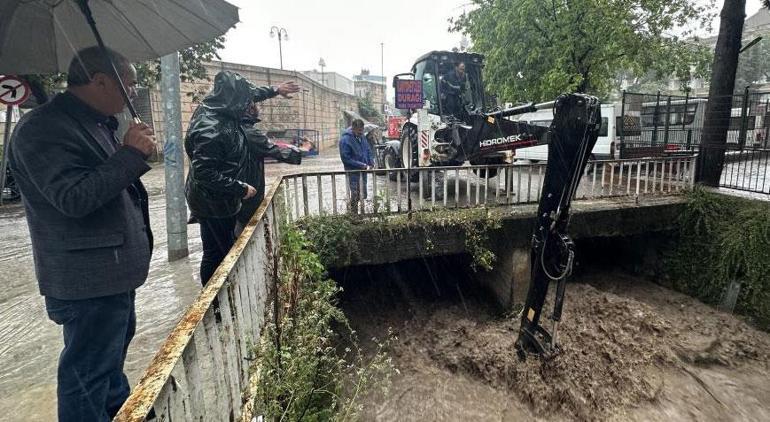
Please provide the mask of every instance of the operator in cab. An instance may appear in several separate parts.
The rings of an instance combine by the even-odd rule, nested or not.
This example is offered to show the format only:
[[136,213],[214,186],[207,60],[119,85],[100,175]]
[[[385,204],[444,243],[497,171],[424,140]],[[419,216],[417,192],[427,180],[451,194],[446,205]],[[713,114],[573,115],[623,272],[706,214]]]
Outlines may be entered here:
[[467,77],[466,75],[464,62],[457,62],[449,73],[442,76],[441,83],[442,102],[444,107],[444,114],[449,115],[461,120],[465,121],[468,113],[466,107],[469,90]]

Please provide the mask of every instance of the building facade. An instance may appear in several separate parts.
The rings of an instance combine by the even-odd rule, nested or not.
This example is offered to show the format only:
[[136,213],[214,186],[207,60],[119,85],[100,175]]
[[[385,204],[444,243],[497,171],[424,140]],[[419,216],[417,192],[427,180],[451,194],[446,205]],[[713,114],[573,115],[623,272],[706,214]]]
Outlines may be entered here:
[[[293,129],[316,130],[319,135],[319,150],[335,146],[345,127],[344,111],[349,110],[358,111],[357,98],[351,94],[332,89],[299,72],[263,67],[215,61],[205,64],[207,70],[208,80],[200,80],[193,82],[185,82],[181,83],[182,101],[182,123],[183,137],[186,133],[192,114],[206,93],[210,91],[216,73],[225,70],[237,72],[257,85],[270,86],[286,81],[296,81],[302,88],[299,93],[293,94],[291,100],[278,97],[260,103],[260,122],[257,126],[265,132],[272,130]],[[158,141],[159,152],[163,151],[165,126],[159,86],[150,90],[152,117]]]
[[355,96],[361,98],[370,97],[375,108],[381,113],[386,114],[388,108],[385,98],[385,76],[371,75],[367,69],[362,69],[361,74],[353,76],[354,90]]
[[300,73],[327,87],[334,90],[351,95],[354,95],[354,81],[336,72],[320,72],[314,69],[315,70],[303,71]]

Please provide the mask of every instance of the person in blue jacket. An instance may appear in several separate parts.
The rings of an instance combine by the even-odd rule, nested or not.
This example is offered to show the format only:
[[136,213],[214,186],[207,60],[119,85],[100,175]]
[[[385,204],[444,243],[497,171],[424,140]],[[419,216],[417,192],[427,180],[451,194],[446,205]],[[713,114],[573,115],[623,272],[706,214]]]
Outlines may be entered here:
[[[345,170],[361,170],[372,169],[374,161],[372,152],[364,133],[364,122],[360,119],[356,119],[352,121],[351,127],[346,130],[341,137],[339,144],[340,157]],[[350,213],[356,213],[361,194],[363,194],[363,198],[367,197],[366,187],[367,177],[366,173],[355,173],[347,175],[350,193],[350,200],[348,205]]]

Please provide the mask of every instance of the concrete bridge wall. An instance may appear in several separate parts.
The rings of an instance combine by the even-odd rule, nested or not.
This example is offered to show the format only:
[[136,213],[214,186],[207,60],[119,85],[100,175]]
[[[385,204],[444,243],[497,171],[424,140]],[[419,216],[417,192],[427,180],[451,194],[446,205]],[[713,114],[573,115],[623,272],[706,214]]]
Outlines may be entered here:
[[[680,197],[659,197],[640,202],[628,199],[616,200],[579,201],[573,205],[570,232],[575,240],[602,237],[627,237],[667,232],[675,228],[677,218],[685,203],[685,199]],[[493,270],[488,272],[479,269],[477,280],[489,289],[502,307],[508,309],[524,302],[530,279],[530,242],[535,220],[536,205],[523,205],[502,216],[501,227],[489,233],[490,249],[497,255]],[[382,236],[378,233],[361,233],[349,247],[357,253],[347,255],[332,266],[337,267],[394,263],[414,258],[461,254],[466,253],[465,232],[459,227],[424,228],[407,227],[389,236]],[[655,245],[645,242],[639,245],[639,254],[649,255]]]

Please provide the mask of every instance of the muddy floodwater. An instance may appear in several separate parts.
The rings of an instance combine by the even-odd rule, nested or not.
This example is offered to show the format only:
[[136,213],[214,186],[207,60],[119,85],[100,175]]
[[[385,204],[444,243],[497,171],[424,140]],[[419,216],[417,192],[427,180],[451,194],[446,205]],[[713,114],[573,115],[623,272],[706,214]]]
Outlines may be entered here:
[[522,363],[514,351],[519,319],[512,315],[501,315],[471,280],[459,257],[410,262],[399,268],[353,269],[333,275],[345,286],[342,306],[362,339],[385,337],[390,328],[397,338],[389,349],[398,370],[388,395],[368,397],[365,420],[394,421],[462,420],[516,421],[520,420],[707,421],[770,421],[770,337],[736,318],[643,279],[612,270],[581,274],[568,286],[565,310],[558,336],[563,351],[548,363],[531,358]]

